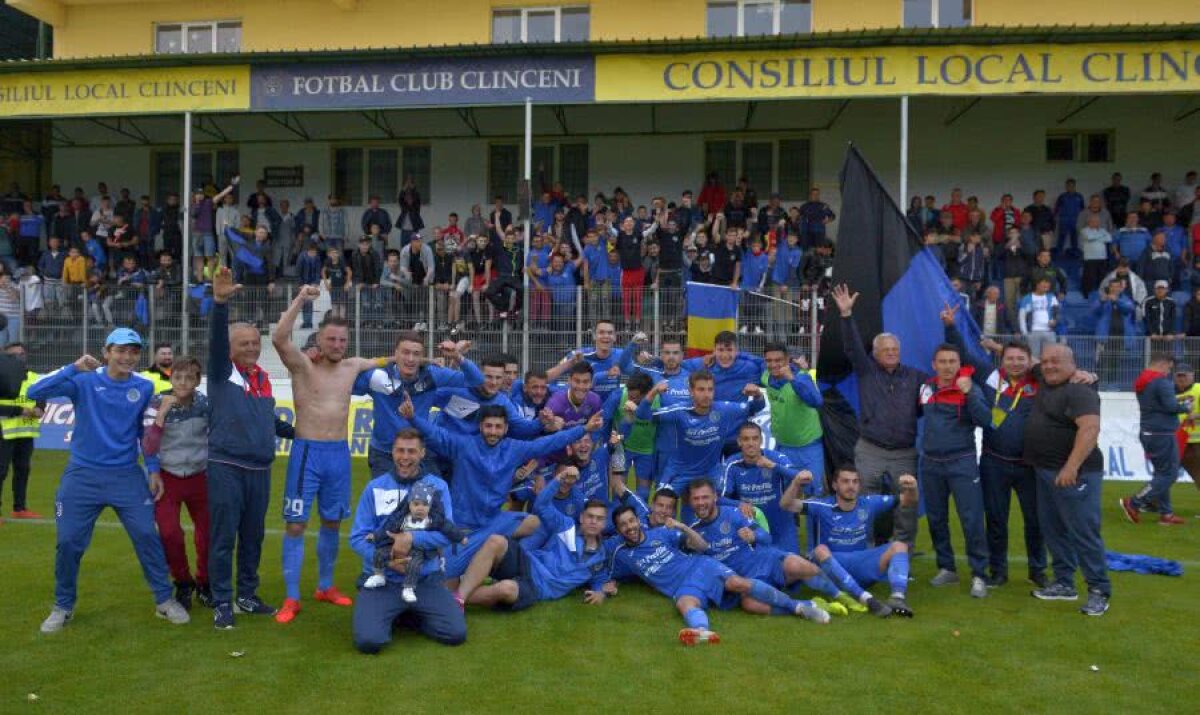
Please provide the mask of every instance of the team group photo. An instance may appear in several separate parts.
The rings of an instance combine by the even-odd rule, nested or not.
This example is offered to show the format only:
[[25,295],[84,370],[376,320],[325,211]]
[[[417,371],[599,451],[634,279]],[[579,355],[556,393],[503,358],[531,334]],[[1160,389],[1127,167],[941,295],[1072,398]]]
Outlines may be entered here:
[[0,711],[111,709],[132,712],[395,707],[433,712],[830,708],[1008,712],[1174,712],[1200,695],[1193,573],[1200,560],[1200,7],[1070,2],[1049,8],[1020,0],[694,0],[422,4],[413,2],[206,3],[9,0],[0,4],[0,444],[0,611],[6,643]]

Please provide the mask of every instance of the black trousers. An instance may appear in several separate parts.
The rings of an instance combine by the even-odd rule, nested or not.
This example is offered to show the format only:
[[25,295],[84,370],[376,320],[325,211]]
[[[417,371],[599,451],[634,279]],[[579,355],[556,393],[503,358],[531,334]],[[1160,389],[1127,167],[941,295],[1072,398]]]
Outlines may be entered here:
[[13,471],[12,491],[13,495],[13,511],[22,511],[26,509],[27,488],[31,469],[31,461],[34,450],[34,439],[30,438],[6,439],[0,440],[0,504],[3,496],[2,488],[11,464]]

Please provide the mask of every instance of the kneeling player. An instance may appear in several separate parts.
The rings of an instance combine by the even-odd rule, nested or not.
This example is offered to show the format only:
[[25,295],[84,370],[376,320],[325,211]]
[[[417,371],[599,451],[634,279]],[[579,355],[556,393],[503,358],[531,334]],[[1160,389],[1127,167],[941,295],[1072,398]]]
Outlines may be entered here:
[[918,502],[916,478],[911,475],[903,475],[899,478],[900,496],[874,495],[859,496],[860,481],[855,467],[848,465],[837,468],[833,484],[834,495],[801,500],[803,485],[812,476],[804,471],[792,481],[781,499],[781,506],[790,511],[804,511],[811,516],[814,527],[812,557],[826,574],[855,597],[865,602],[873,596],[862,588],[885,579],[890,585],[892,593],[886,604],[897,616],[912,617],[913,613],[905,600],[909,573],[909,550],[906,543],[897,541],[871,548],[870,539],[875,518],[899,506],[907,518],[914,518]]
[[[785,589],[799,581],[833,599],[832,603],[813,601],[833,615],[848,615],[846,600],[858,610],[863,610],[861,604],[873,614],[885,618],[891,615],[890,608],[859,589],[852,579],[846,578],[844,586],[839,580],[840,574],[826,571],[804,558],[772,546],[771,536],[735,507],[718,505],[715,488],[707,478],[701,478],[690,483],[688,495],[689,504],[699,519],[691,525],[710,545],[704,555],[713,557],[746,578],[761,580],[778,589]],[[839,592],[839,587],[858,592],[853,598]]]
[[[538,601],[562,598],[579,586],[592,583],[585,599],[590,603],[602,601],[596,594],[604,587],[606,554],[603,547],[602,534],[607,521],[608,509],[604,501],[588,500],[579,514],[578,530],[574,520],[552,504],[560,485],[555,479],[545,486],[534,502],[533,512],[554,535],[541,547],[534,550],[510,537],[491,535],[472,559],[460,581],[458,598],[463,603],[520,611]],[[487,575],[495,581],[487,586],[479,586]]]
[[[701,553],[708,550],[709,544],[691,528],[668,517],[665,526],[644,530],[635,509],[622,505],[613,512],[613,522],[621,538],[614,547],[610,561],[609,577],[618,578],[625,574],[635,575],[659,592],[672,599],[687,625],[678,635],[684,645],[719,642],[719,636],[710,629],[705,607],[711,604],[727,608],[739,603],[748,613],[796,615],[820,623],[829,623],[829,614],[808,601],[798,601],[761,581],[738,576],[730,568],[709,557],[684,554],[683,547]],[[616,592],[616,584],[609,581],[601,593],[591,592],[595,603]]]

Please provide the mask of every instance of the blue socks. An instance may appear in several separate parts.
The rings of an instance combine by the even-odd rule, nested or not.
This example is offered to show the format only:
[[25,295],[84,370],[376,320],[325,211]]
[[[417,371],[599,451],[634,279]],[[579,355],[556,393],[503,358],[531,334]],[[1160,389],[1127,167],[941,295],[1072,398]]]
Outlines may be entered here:
[[751,582],[751,588],[747,595],[754,599],[772,607],[772,613],[787,614],[794,614],[798,602],[782,592],[759,580],[753,578]]
[[906,594],[907,585],[909,576],[910,556],[909,552],[900,552],[894,554],[890,560],[887,572],[888,580],[892,593],[901,594]]
[[300,600],[300,592],[299,585],[305,547],[303,535],[299,536],[291,536],[285,534],[283,538],[282,551],[282,567],[287,599]]
[[321,527],[319,531],[317,545],[318,567],[318,588],[323,591],[333,586],[333,576],[339,548],[339,530]]
[[840,589],[828,577],[823,574],[819,574],[805,579],[801,582],[812,590],[823,594],[831,598],[835,598],[840,594]]
[[687,627],[707,630],[709,627],[709,623],[706,612],[702,609],[698,608],[694,608],[687,611],[684,615],[684,620]]
[[865,591],[836,560],[832,556],[819,564],[821,571],[834,583],[847,592],[856,599],[860,599]]

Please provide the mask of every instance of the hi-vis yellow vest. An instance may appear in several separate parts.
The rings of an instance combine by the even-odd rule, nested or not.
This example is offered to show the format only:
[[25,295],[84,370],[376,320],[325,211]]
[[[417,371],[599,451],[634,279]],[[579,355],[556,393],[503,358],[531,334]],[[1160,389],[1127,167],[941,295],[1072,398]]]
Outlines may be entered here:
[[[0,419],[0,428],[3,432],[3,439],[8,440],[37,438],[40,434],[41,418],[18,416]],[[40,376],[28,370],[26,376],[20,387],[19,395],[16,399],[8,400],[0,400],[0,405],[7,406],[18,406],[24,408],[31,408],[36,406],[36,402],[27,398],[27,390],[38,380]]]
[[1180,415],[1180,421],[1182,422],[1191,417],[1195,422],[1190,428],[1186,428],[1189,443],[1196,443],[1200,442],[1200,383],[1192,385],[1189,389],[1175,396],[1179,401],[1190,400],[1190,411],[1186,414]]
[[171,390],[172,386],[169,379],[165,377],[159,372],[150,370],[146,370],[137,374],[151,381],[154,385],[155,394],[163,394]]

